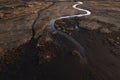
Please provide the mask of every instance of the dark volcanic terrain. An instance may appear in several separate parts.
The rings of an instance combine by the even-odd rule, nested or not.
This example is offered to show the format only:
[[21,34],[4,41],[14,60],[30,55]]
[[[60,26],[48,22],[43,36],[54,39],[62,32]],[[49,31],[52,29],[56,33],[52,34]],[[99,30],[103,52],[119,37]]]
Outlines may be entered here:
[[[74,9],[71,7],[77,2],[69,1],[64,1],[60,2],[54,1],[48,1],[44,2],[37,0],[33,0],[29,1],[25,0],[22,1],[12,0],[8,2],[7,0],[0,0],[0,80],[120,80],[120,4],[119,0],[114,1],[110,0],[100,1],[94,0],[90,0],[86,1],[82,0],[84,4],[78,7],[85,9],[90,10],[92,14],[88,16],[84,17],[77,18],[71,19],[62,19],[55,22],[55,26],[57,30],[61,31],[71,36],[83,46],[85,51],[85,57],[86,61],[82,59],[81,51],[77,49],[76,45],[75,45],[63,36],[59,35],[59,34],[54,32],[51,34],[53,38],[51,38],[48,34],[50,31],[49,25],[51,20],[58,18],[58,17],[85,13]],[[75,29],[75,25],[79,25],[81,29],[77,30]],[[61,43],[60,45],[55,42]],[[35,29],[35,35],[33,29]]]

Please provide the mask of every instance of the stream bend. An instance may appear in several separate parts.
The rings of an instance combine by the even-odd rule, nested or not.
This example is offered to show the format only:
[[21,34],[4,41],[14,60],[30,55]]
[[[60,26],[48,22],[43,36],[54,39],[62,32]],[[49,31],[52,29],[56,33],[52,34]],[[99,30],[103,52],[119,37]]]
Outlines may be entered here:
[[[81,56],[80,55],[80,59],[81,59],[85,60],[83,61],[86,62],[85,57],[86,59],[86,55],[84,47],[82,47],[80,43],[77,41],[71,36],[67,34],[66,33],[56,29],[55,26],[55,22],[58,20],[62,19],[66,19],[67,18],[68,19],[78,17],[86,16],[91,14],[92,13],[88,10],[83,9],[76,7],[79,5],[83,4],[83,2],[77,2],[76,4],[72,6],[73,8],[78,10],[86,12],[85,14],[74,15],[70,16],[65,16],[57,18],[51,21],[49,25],[50,29],[50,32],[48,33],[50,37],[51,37],[54,42],[55,40],[56,45],[57,43],[61,48],[62,46],[60,45],[64,45],[61,43],[59,42],[61,42],[60,39],[59,39],[56,37],[54,37],[53,33],[56,33],[60,35],[66,39],[74,45],[73,47],[78,51],[79,51]],[[80,27],[76,26],[79,27],[77,29]]]

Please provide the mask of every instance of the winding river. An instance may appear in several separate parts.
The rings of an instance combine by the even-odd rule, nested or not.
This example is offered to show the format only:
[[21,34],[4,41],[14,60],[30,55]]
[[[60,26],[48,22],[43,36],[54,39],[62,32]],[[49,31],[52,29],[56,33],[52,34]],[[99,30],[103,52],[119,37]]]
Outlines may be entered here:
[[[77,2],[76,4],[72,6],[73,8],[78,10],[86,12],[85,14],[74,15],[70,16],[66,16],[60,17],[51,21],[49,25],[50,29],[49,36],[59,45],[61,45],[58,40],[57,42],[55,38],[53,38],[53,34],[52,36],[53,32],[58,34],[62,36],[68,40],[70,42],[76,46],[74,46],[77,50],[78,51],[79,51],[81,55],[80,58],[81,59],[83,59],[85,63],[86,59],[85,61],[86,55],[85,50],[84,49],[78,41],[77,41],[71,36],[62,31],[56,29],[55,27],[55,23],[57,20],[64,19],[68,18],[66,19],[78,17],[86,16],[91,14],[91,12],[87,10],[79,8],[76,6],[83,4],[83,2]],[[74,26],[78,29],[80,27],[76,26]]]

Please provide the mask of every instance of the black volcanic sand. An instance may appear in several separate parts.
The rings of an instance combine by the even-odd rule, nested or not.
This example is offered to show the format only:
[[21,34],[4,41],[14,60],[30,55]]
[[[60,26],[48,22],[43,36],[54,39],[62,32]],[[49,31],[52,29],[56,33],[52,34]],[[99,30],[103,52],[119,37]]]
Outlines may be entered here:
[[[120,79],[119,74],[120,68],[119,70],[120,62],[119,63],[120,55],[120,32],[113,32],[108,34],[104,33],[100,33],[99,31],[92,31],[82,28],[78,31],[76,31],[71,35],[85,48],[88,60],[88,64],[84,64],[80,63],[80,61],[79,56],[70,54],[73,52],[66,53],[68,52],[64,52],[64,49],[62,49],[54,44],[53,42],[48,42],[41,44],[38,47],[37,45],[37,41],[34,39],[32,39],[27,43],[19,47],[12,50],[9,50],[5,56],[5,58],[1,60],[1,64],[0,65],[3,65],[4,67],[0,74],[0,80],[102,80],[100,79],[109,80],[118,80]],[[62,55],[61,57],[61,53],[66,55]],[[64,42],[64,38],[62,41]],[[69,50],[69,45],[68,48]],[[10,53],[11,55],[8,54]]]
[[80,42],[81,45],[85,48],[87,52],[86,53],[88,58],[89,66],[89,67],[94,75],[96,79],[97,80],[102,80],[100,79],[109,80],[119,80],[120,78],[119,73],[120,75],[120,31],[116,32],[108,33],[100,33],[99,29],[98,31],[90,31],[83,28],[82,28],[78,31],[80,32],[75,32],[73,35],[73,36],[76,40]]
[[[22,45],[18,48],[13,51],[9,50],[8,54],[5,58],[9,58],[7,59],[3,59],[5,60],[1,61],[4,66],[5,66],[1,72],[0,77],[1,80],[62,80],[76,80],[83,79],[88,80],[93,80],[93,76],[92,78],[91,73],[88,68],[86,64],[81,64],[80,61],[79,57],[74,55],[74,56],[70,54],[64,53],[64,51],[61,51],[61,49],[57,47],[54,43],[50,42],[43,44],[40,46],[35,48],[31,41],[27,43],[23,45]],[[48,51],[50,56],[52,57],[47,59],[42,56],[47,56]],[[64,56],[60,56],[61,53],[67,54]],[[39,57],[35,54],[38,53],[39,55]],[[13,56],[9,55],[10,52],[12,55]],[[16,55],[17,52],[20,55]],[[17,56],[17,60],[16,58]],[[13,52],[15,53],[12,53]]]

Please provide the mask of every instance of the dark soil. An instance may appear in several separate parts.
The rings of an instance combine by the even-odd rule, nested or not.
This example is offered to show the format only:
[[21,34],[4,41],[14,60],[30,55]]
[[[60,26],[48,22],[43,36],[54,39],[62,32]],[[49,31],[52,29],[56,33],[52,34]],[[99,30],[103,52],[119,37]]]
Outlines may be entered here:
[[[88,64],[84,64],[80,63],[80,59],[79,56],[71,54],[70,52],[68,53],[64,52],[64,50],[52,42],[48,42],[37,46],[37,42],[34,40],[32,40],[25,44],[13,50],[8,51],[7,53],[9,53],[6,57],[4,61],[0,63],[4,63],[4,67],[1,73],[1,80],[34,80],[32,79],[39,80],[64,80],[81,80],[79,79],[86,80],[99,80],[103,79],[108,80],[119,80],[119,71],[117,67],[119,67],[119,61],[118,62],[114,62],[117,57],[118,61],[120,56],[120,47],[119,32],[114,32],[109,34],[101,33],[98,31],[90,31],[83,28],[80,29],[80,30],[73,33],[72,35],[76,40],[80,42],[87,52]],[[11,53],[13,55],[8,55]],[[64,42],[64,39],[61,40]],[[109,70],[110,68],[110,71],[106,71]],[[69,50],[69,45],[68,48]],[[112,73],[112,77],[111,75]]]
[[[32,40],[27,43],[13,50],[6,52],[6,58],[1,60],[3,60],[4,61],[1,61],[4,66],[3,71],[2,69],[0,79],[3,80],[34,80],[32,79],[39,80],[62,80],[76,80],[83,79],[87,80],[92,78],[91,75],[91,74],[86,64],[81,64],[80,61],[79,57],[71,54],[68,54],[64,53],[65,52],[60,50],[63,50],[57,47],[54,43],[50,42],[40,45],[42,46],[36,47],[35,44],[36,46],[36,41]],[[62,53],[66,54],[67,55],[62,56],[64,55],[61,56],[61,53],[64,54]],[[8,59],[9,60],[6,60],[4,59]],[[12,53],[11,54],[11,55],[8,54]],[[47,57],[48,56],[50,57]]]

